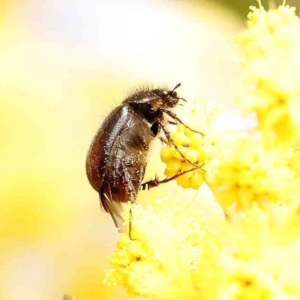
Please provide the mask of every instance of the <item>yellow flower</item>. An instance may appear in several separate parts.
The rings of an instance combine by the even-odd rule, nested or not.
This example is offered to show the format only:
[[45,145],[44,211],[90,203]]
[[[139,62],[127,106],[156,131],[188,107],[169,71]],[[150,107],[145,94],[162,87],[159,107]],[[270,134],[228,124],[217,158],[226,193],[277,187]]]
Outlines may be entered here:
[[252,12],[248,16],[248,29],[238,36],[238,40],[245,56],[244,67],[245,71],[238,98],[242,107],[249,112],[254,112],[257,118],[258,125],[258,129],[262,131],[266,139],[275,138],[279,140],[286,141],[290,140],[294,135],[296,127],[300,125],[298,114],[300,107],[300,87],[299,83],[300,73],[300,22],[299,17],[295,14],[296,8],[282,5],[275,10],[266,11],[263,7],[257,8],[251,7]]
[[219,140],[219,144],[216,148],[214,160],[209,163],[206,168],[207,172],[206,176],[206,180],[215,195],[226,212],[233,204],[236,209],[248,209],[255,203],[263,208],[267,202],[281,203],[285,203],[289,202],[290,196],[296,190],[287,190],[293,185],[294,179],[294,174],[286,164],[285,153],[276,149],[266,149],[263,144],[260,137],[255,137],[238,135],[234,138],[232,134],[231,136]]
[[[131,240],[128,232],[118,240],[118,249],[111,256],[111,262],[114,269],[107,272],[107,280],[112,284],[124,285],[130,295],[142,295],[150,297],[154,299],[171,299],[176,294],[184,296],[188,295],[195,297],[199,294],[193,282],[190,280],[189,276],[195,276],[199,269],[203,247],[209,247],[212,254],[214,248],[219,242],[219,233],[217,226],[213,226],[212,222],[208,220],[198,202],[186,199],[172,198],[167,198],[163,199],[159,199],[154,203],[150,204],[144,208],[140,205],[135,205],[131,206],[133,217],[131,235]],[[182,277],[183,271],[188,277]]]
[[[213,151],[214,137],[213,132],[209,127],[215,119],[217,115],[217,108],[209,111],[204,107],[206,103],[201,100],[195,106],[191,120],[188,125],[194,130],[197,130],[197,132],[191,130],[182,124],[178,124],[176,131],[170,135],[171,136],[173,143],[166,141],[167,146],[161,149],[161,160],[166,164],[165,175],[169,178],[184,173],[176,178],[176,182],[183,188],[188,188],[199,189],[202,185],[204,181],[205,171],[205,163],[211,159],[213,155]],[[195,166],[201,167],[191,172],[185,172],[195,168]]]
[[299,239],[300,227],[298,206],[290,206],[289,208],[285,207],[271,208],[266,212],[253,208],[245,213],[236,215],[235,218],[229,226],[226,244],[230,246],[230,251],[221,253],[221,262],[226,279],[222,288],[224,295],[231,295],[227,298],[220,297],[220,299],[296,299],[300,294],[300,287],[294,278],[299,278],[300,273],[299,269],[300,261],[299,256],[294,254],[299,250],[300,237]]
[[121,237],[118,243],[118,249],[111,256],[112,269],[107,272],[107,283],[124,286],[130,296],[144,296],[150,299],[231,299],[297,299],[300,295],[300,288],[298,281],[300,274],[300,259],[298,254],[300,243],[300,226],[298,206],[270,208],[265,212],[254,206],[246,212],[237,214],[230,222],[221,221],[217,222],[211,220],[211,216],[205,214],[198,201],[183,200],[176,198],[166,198],[149,205],[144,208],[140,205],[133,205],[132,239],[128,238],[128,233]]
[[[205,153],[198,150],[202,148],[200,148],[203,144],[204,137],[201,134],[193,132],[186,128],[180,123],[177,128],[177,132],[172,133],[172,139],[176,145],[177,149],[169,142],[167,147],[162,148],[161,153],[161,158],[163,162],[167,164],[165,171],[165,175],[168,177],[171,177],[179,173],[190,170],[195,167],[189,162],[194,163],[199,166],[204,165]],[[204,172],[200,167],[199,169],[191,172],[187,172],[187,173],[176,178],[178,184],[185,188],[189,188],[191,187],[197,189],[202,185]],[[190,162],[186,161],[189,160]]]

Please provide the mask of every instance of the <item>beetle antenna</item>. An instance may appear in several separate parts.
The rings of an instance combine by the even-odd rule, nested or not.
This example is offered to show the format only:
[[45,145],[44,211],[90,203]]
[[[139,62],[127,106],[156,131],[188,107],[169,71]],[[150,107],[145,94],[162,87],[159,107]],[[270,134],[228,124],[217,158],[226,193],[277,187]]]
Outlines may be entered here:
[[178,88],[181,86],[181,83],[178,83],[173,89],[171,92],[168,92],[171,94]]
[[182,83],[178,83],[174,88],[172,91],[173,92],[182,85],[180,84]]
[[171,95],[172,96],[174,92],[177,88],[181,86],[181,83],[179,83],[173,88],[174,89],[170,91],[166,94],[169,95]]

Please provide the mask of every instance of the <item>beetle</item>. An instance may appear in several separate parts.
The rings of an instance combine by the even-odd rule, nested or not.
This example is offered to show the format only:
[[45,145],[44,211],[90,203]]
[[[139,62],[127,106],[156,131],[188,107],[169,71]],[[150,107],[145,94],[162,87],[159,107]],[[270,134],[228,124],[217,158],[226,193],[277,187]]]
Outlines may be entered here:
[[[173,90],[169,90],[161,88],[153,89],[145,89],[139,90],[130,95],[117,107],[108,115],[96,134],[92,142],[87,155],[86,164],[86,171],[88,179],[91,185],[99,194],[102,205],[106,212],[110,213],[117,228],[121,229],[123,222],[122,213],[124,204],[129,202],[134,203],[140,188],[153,187],[159,185],[160,182],[156,179],[145,184],[142,184],[147,163],[147,156],[150,142],[163,130],[167,140],[171,142],[184,159],[192,164],[194,168],[191,171],[201,167],[194,163],[187,160],[174,143],[168,131],[164,125],[164,114],[166,114],[176,122],[182,123],[185,126],[194,131],[186,125],[172,112],[168,109],[175,107],[180,100],[186,101],[185,99],[178,97],[176,89],[182,84],[178,83]],[[161,182],[167,182],[181,175],[179,173],[171,178]]]

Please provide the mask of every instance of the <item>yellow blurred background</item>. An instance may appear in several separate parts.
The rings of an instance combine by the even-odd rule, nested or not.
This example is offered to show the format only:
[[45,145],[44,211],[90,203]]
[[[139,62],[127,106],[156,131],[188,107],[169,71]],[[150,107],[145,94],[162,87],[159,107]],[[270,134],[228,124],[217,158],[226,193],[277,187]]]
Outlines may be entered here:
[[128,299],[123,290],[103,285],[104,269],[109,267],[108,255],[114,250],[118,234],[109,215],[100,211],[97,193],[89,186],[85,173],[85,157],[92,138],[107,113],[122,100],[130,88],[143,83],[168,84],[172,87],[181,82],[180,94],[187,99],[204,95],[209,101],[225,103],[230,99],[231,82],[239,73],[239,58],[233,42],[234,36],[243,24],[236,15],[223,7],[213,5],[208,1],[142,1],[26,0],[26,1],[0,1],[0,235],[0,299],[52,300],[61,298],[64,293],[72,294],[76,299]]

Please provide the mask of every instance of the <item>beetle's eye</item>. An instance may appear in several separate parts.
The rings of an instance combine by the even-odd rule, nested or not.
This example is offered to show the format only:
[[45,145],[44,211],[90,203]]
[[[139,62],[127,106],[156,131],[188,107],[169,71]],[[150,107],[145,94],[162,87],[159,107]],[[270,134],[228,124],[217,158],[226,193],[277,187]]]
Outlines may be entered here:
[[175,91],[173,91],[172,94],[173,97],[177,98],[177,92]]

